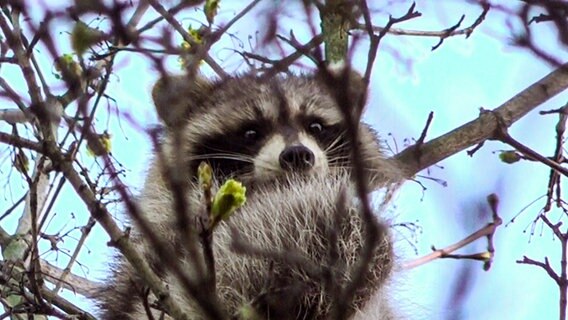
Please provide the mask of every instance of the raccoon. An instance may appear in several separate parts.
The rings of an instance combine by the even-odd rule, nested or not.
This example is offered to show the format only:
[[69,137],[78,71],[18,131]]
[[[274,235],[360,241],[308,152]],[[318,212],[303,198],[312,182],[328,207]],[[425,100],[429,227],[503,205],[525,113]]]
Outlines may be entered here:
[[[363,204],[354,187],[350,141],[346,132],[347,124],[334,96],[334,90],[345,90],[354,106],[364,104],[363,82],[355,73],[340,73],[348,78],[345,88],[330,88],[322,74],[276,76],[268,78],[256,75],[247,75],[212,81],[201,77],[167,76],[158,81],[152,93],[158,115],[165,124],[165,138],[151,165],[139,202],[156,235],[160,235],[177,254],[175,258],[194,279],[199,283],[199,268],[204,269],[203,256],[188,252],[184,242],[191,238],[180,234],[175,203],[178,196],[169,179],[179,179],[183,184],[188,219],[193,225],[188,230],[198,230],[198,213],[204,207],[203,192],[197,181],[197,168],[203,160],[213,168],[213,190],[230,177],[242,182],[247,189],[247,199],[243,207],[214,229],[212,236],[217,303],[229,319],[327,319],[337,312],[337,304],[343,305],[345,318],[358,313],[372,295],[379,293],[381,310],[375,312],[383,320],[395,318],[382,294],[393,267],[393,253],[389,231],[377,215],[372,221],[379,231],[379,239],[374,244],[372,262],[361,283],[347,301],[341,301],[340,290],[349,284],[367,235],[365,223],[361,213]],[[119,260],[106,287],[100,295],[101,319],[169,319],[126,261]],[[375,132],[366,124],[358,123],[358,143],[369,186],[387,186],[400,178],[397,168],[385,161]],[[205,319],[200,306],[184,289],[173,275],[163,267],[157,254],[134,223],[130,237],[168,287],[172,297],[191,319]],[[352,117],[360,119],[359,108],[353,107]],[[165,168],[171,169],[170,176],[165,176]]]

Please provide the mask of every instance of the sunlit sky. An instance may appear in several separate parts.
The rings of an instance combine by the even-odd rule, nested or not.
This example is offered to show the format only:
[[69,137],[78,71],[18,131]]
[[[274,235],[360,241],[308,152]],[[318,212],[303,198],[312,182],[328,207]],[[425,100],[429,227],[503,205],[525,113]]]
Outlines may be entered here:
[[[524,255],[540,261],[547,255],[555,268],[559,269],[560,243],[538,223],[536,233],[531,237],[531,224],[544,204],[544,198],[531,206],[512,224],[505,225],[529,204],[545,193],[549,171],[543,165],[525,162],[509,165],[500,162],[495,151],[510,148],[498,142],[489,142],[471,158],[463,151],[430,169],[429,176],[445,182],[447,186],[430,179],[416,178],[427,190],[415,182],[407,182],[399,192],[395,204],[394,223],[414,222],[421,227],[415,235],[394,230],[401,263],[429,253],[431,246],[442,247],[457,241],[491,221],[489,215],[479,218],[477,209],[491,192],[500,197],[499,213],[505,222],[495,236],[496,255],[491,271],[483,272],[481,263],[470,261],[438,260],[411,271],[399,271],[393,284],[394,302],[411,319],[558,319],[558,289],[552,280],[539,268],[514,263]],[[462,36],[449,38],[435,51],[430,50],[438,38],[387,36],[382,43],[375,63],[365,121],[373,125],[392,149],[403,150],[406,139],[418,138],[423,129],[429,112],[434,111],[434,119],[427,138],[434,138],[476,118],[480,108],[494,109],[554,69],[527,51],[512,45],[511,32],[502,13],[491,11],[482,25],[467,40]],[[107,92],[115,101],[108,101],[109,112],[98,113],[96,125],[98,131],[108,130],[113,136],[113,155],[127,168],[126,181],[136,194],[141,188],[151,151],[149,138],[124,120],[127,113],[145,129],[157,123],[148,91],[158,76],[149,62],[134,54],[122,54],[117,58],[116,76],[111,78],[112,84]],[[460,1],[418,1],[417,8],[424,16],[396,26],[408,29],[441,30],[455,24],[462,14],[467,14],[463,26],[469,26],[481,11],[479,7],[464,4]],[[546,156],[554,152],[556,115],[541,116],[534,112],[509,129],[512,136]],[[73,269],[78,274],[100,280],[104,279],[106,265],[113,257],[106,244],[109,237],[97,226],[79,260],[84,266]],[[57,214],[48,230],[54,232],[86,224],[88,212],[68,185],[54,209]],[[239,49],[234,37],[225,36],[210,52],[229,73],[243,67],[233,49]],[[260,38],[255,32],[263,30],[262,10],[257,10],[231,28],[231,33],[249,48],[247,37]],[[568,60],[567,51],[560,48],[549,26],[542,24],[537,27],[539,42],[562,61]],[[0,208],[7,207],[27,189],[16,173],[12,173],[9,185],[3,186],[6,195],[0,199]],[[287,34],[290,28],[301,41],[309,40],[304,18],[292,14],[280,24],[282,34]],[[217,23],[229,20],[249,2],[223,0]],[[451,301],[457,283],[464,283],[466,279],[471,283],[463,298],[463,308],[458,314]],[[18,69],[3,66],[0,73],[25,95]],[[410,1],[395,2],[380,9],[397,17],[407,11]],[[353,61],[354,68],[364,71],[367,43],[361,42]],[[542,110],[562,107],[568,99],[566,91],[537,109]],[[53,34],[60,39],[63,52],[69,52],[65,31],[69,26],[63,25]],[[463,249],[464,254],[485,251],[486,242],[481,240]],[[14,215],[0,222],[2,227],[13,233],[18,217]],[[61,265],[67,260],[65,255],[51,252],[43,258]],[[385,25],[388,15],[377,13],[374,24]],[[0,167],[2,176],[7,176],[11,161],[3,161]],[[39,57],[50,77],[51,59]],[[85,162],[94,170],[99,165],[83,154]],[[120,206],[109,207],[118,218],[122,211]],[[93,312],[93,305],[80,299],[82,306]],[[198,23],[192,18],[182,19],[184,25]],[[191,16],[203,22],[202,14],[195,12]],[[552,212],[551,219],[557,221],[561,212]],[[177,69],[176,59],[171,58],[171,70]],[[0,130],[7,132],[8,128],[0,123]],[[2,160],[7,150],[1,145]],[[300,12],[287,7],[287,13]],[[123,114],[117,117],[116,105]],[[67,244],[72,248],[75,243],[71,239]],[[511,20],[514,29],[519,23]],[[70,292],[66,296],[77,300]]]

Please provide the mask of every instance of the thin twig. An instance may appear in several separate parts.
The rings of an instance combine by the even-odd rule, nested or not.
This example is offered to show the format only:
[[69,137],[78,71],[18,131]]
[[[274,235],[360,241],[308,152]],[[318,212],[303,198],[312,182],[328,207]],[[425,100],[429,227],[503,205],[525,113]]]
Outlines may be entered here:
[[[482,5],[483,10],[473,24],[468,27],[462,29],[458,29],[465,17],[463,15],[458,23],[451,27],[444,30],[438,31],[411,30],[398,28],[371,26],[371,29],[375,32],[382,33],[386,33],[394,35],[429,37],[439,37],[440,41],[437,45],[433,46],[432,50],[436,49],[442,44],[443,40],[449,37],[461,35],[465,35],[467,39],[473,32],[484,20],[491,7],[488,3],[483,2]],[[353,26],[354,29],[366,30],[370,29],[365,20],[365,23],[355,23]]]
[[548,166],[552,169],[563,175],[568,177],[568,169],[564,168],[558,163],[548,158],[543,156],[526,146],[521,143],[509,135],[507,131],[506,125],[504,124],[502,119],[500,119],[497,113],[498,120],[497,118],[498,126],[495,132],[494,139],[498,140],[511,146],[528,158],[533,159],[542,163]]
[[[493,256],[494,249],[492,241],[492,237],[497,229],[502,223],[502,219],[498,216],[495,208],[496,204],[495,205],[494,195],[489,195],[488,201],[493,212],[493,221],[487,224],[487,225],[471,234],[465,238],[453,244],[441,249],[435,249],[433,246],[433,252],[417,259],[402,264],[404,269],[412,269],[430,262],[437,259],[446,257],[451,258],[462,258],[481,260],[485,262],[490,262]],[[488,249],[489,257],[483,255],[485,254],[465,255],[451,255],[451,253],[466,246],[467,245],[483,237],[488,237]],[[484,269],[488,269],[488,265],[484,265]]]
[[554,224],[542,213],[538,218],[543,221],[553,233],[560,241],[561,245],[561,249],[560,274],[554,271],[553,267],[551,266],[547,257],[545,257],[544,262],[539,261],[523,256],[522,260],[515,261],[520,264],[534,265],[544,270],[557,285],[559,289],[559,303],[560,319],[565,320],[567,316],[568,294],[568,236],[568,232],[562,232],[560,229],[562,225],[562,221]]

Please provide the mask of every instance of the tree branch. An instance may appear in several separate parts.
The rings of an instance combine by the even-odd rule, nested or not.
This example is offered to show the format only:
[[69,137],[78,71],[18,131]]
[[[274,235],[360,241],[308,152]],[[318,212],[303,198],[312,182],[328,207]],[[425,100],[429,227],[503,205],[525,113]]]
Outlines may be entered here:
[[478,118],[435,139],[421,145],[414,144],[389,159],[389,161],[393,161],[401,167],[406,178],[410,178],[420,171],[467,148],[493,137],[500,124],[494,113],[502,118],[505,125],[509,126],[552,97],[568,88],[568,64],[564,64],[543,78],[527,88],[491,112],[482,112]]
[[[493,244],[493,236],[497,228],[503,223],[497,212],[497,196],[493,194],[488,197],[488,202],[493,213],[493,221],[482,228],[476,231],[467,237],[457,242],[442,249],[431,248],[435,251],[427,255],[403,264],[403,269],[412,269],[437,259],[441,258],[472,259],[485,261],[484,269],[488,270],[495,250]],[[488,243],[487,256],[486,253],[468,255],[451,255],[451,253],[483,237],[488,237]]]

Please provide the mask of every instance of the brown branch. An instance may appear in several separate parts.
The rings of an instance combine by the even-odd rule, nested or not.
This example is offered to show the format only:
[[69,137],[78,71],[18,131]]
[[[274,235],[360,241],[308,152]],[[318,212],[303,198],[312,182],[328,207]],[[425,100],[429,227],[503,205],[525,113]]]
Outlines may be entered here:
[[541,155],[518,141],[510,136],[507,131],[507,128],[502,124],[500,119],[496,119],[500,124],[496,130],[494,138],[513,147],[514,148],[526,157],[533,160],[538,161],[548,166],[552,169],[561,174],[568,177],[568,169],[564,168],[558,163],[548,158]]
[[211,38],[216,39],[217,39],[225,33],[238,21],[253,9],[260,1],[261,0],[253,0],[242,10],[223,26],[214,32],[214,36]]
[[[176,252],[166,243],[164,239],[155,233],[152,226],[143,214],[142,209],[130,194],[113,165],[112,160],[107,154],[104,157],[106,167],[116,188],[115,189],[121,197],[130,216],[137,225],[152,247],[167,269],[169,269],[190,296],[194,298],[200,308],[207,317],[213,319],[224,319],[224,313],[220,304],[216,303],[217,300],[214,292],[203,290],[199,285],[199,281],[192,281],[188,272],[175,257],[177,256]],[[158,293],[153,290],[156,296],[162,298],[161,294],[166,294],[170,301],[169,303],[171,307],[180,308],[171,298],[168,292],[163,291]],[[174,316],[173,312],[178,312],[182,311],[168,309],[169,313],[177,319],[187,319],[186,313],[179,313]],[[149,265],[144,260],[145,268]],[[151,277],[157,277],[153,272]],[[160,287],[163,288],[163,284],[159,282]],[[186,206],[182,209],[185,213]],[[126,256],[125,251],[120,251]],[[188,245],[195,245],[195,242]],[[144,278],[147,282],[149,278]],[[154,279],[159,281],[159,277]]]
[[[558,113],[559,118],[555,127],[556,135],[556,145],[554,155],[551,159],[557,163],[561,163],[565,160],[563,147],[564,141],[564,136],[566,128],[566,124],[568,119],[568,103],[564,106],[556,110],[542,111],[538,113],[542,115],[547,114]],[[559,174],[556,170],[550,170],[549,179],[547,189],[547,201],[544,208],[544,212],[550,211],[554,195],[554,190],[556,190],[556,203],[559,208],[561,205],[561,178]]]
[[23,46],[22,39],[22,31],[19,25],[19,12],[13,7],[12,17],[13,29],[11,29],[4,15],[0,15],[0,28],[6,38],[8,44],[14,53],[15,57],[17,58],[18,64],[25,79],[32,104],[39,104],[42,100],[40,89],[35,77],[35,73],[31,65],[29,57],[26,53],[26,51]]
[[405,14],[398,18],[389,17],[389,20],[384,28],[376,36],[373,32],[373,28],[371,24],[371,17],[365,1],[361,1],[362,10],[365,22],[365,29],[369,35],[370,43],[367,59],[367,64],[364,76],[364,80],[366,85],[369,83],[373,66],[379,46],[381,41],[393,25],[416,18],[421,16],[421,12],[415,11],[415,5],[414,1]]
[[[553,66],[561,66],[562,60],[557,59],[554,55],[550,53],[535,41],[540,38],[540,32],[536,35],[530,27],[528,23],[523,23],[524,33],[518,34],[518,32],[512,32],[517,34],[513,42],[520,47],[527,49],[541,59],[547,62]],[[532,12],[530,4],[522,6],[517,15],[523,22],[528,20],[529,12]],[[559,25],[556,25],[560,40],[563,41],[566,46],[568,42],[564,42],[566,35],[566,28]],[[564,25],[566,24],[565,18],[561,18]]]
[[[222,67],[218,65],[212,57],[207,53],[210,47],[215,41],[207,41],[203,44],[197,44],[194,39],[181,25],[172,14],[163,7],[158,1],[154,0],[145,0],[148,1],[155,11],[162,15],[167,22],[182,36],[184,40],[190,44],[192,48],[197,48],[195,54],[196,58],[196,63],[202,59],[222,78],[228,77],[228,74],[224,71]],[[217,39],[221,34],[216,34]],[[190,65],[189,69],[193,69]]]
[[416,142],[416,145],[419,146],[423,144],[426,138],[427,133],[430,126],[432,122],[434,114],[432,113],[434,112],[430,112],[427,119],[425,126],[420,136]]
[[517,260],[516,262],[520,264],[524,264],[537,266],[541,268],[545,271],[546,271],[550,278],[554,280],[557,284],[560,284],[560,278],[554,271],[549,262],[548,258],[545,258],[545,262],[541,262],[536,260],[531,259],[525,256],[524,255],[522,260]]
[[[495,116],[491,113],[484,112],[478,118],[422,145],[413,145],[392,157],[389,161],[395,161],[402,169],[406,177],[410,178],[420,171],[446,158],[467,148],[480,143],[494,136],[499,124]],[[505,125],[509,126],[524,116],[529,112],[552,97],[568,88],[568,64],[565,64],[527,88],[494,110],[503,120]]]
[[[93,297],[100,287],[99,283],[87,279],[71,273],[67,274],[67,281],[61,283],[64,288],[82,295],[86,297]],[[61,281],[64,271],[44,260],[40,260],[41,269],[45,277],[45,280],[51,283],[55,284],[60,281]],[[4,230],[0,228],[0,247],[3,249],[14,239]]]
[[[5,95],[9,98],[17,105],[19,109],[26,117],[31,118],[32,115],[28,109],[20,96],[8,83],[4,78],[0,77],[0,86],[4,91],[0,93],[0,94]],[[7,111],[11,110],[13,109],[9,109]]]
[[[296,48],[295,52],[279,60],[266,60],[265,62],[274,65],[270,68],[266,69],[262,76],[265,79],[269,79],[275,75],[279,72],[283,72],[287,70],[290,65],[291,65],[303,55],[308,56],[310,51],[314,48],[320,45],[323,41],[323,36],[320,34],[313,38],[306,44]],[[252,54],[250,57],[262,61],[260,56]],[[248,55],[248,53],[243,53],[243,55]]]
[[71,256],[67,265],[60,276],[53,291],[56,294],[60,289],[60,288],[64,286],[66,282],[66,278],[71,274],[71,269],[77,258],[80,251],[83,247],[86,240],[91,230],[95,225],[95,220],[91,216],[87,224],[87,225],[81,228],[81,236]]
[[568,295],[568,261],[567,263],[568,255],[568,232],[562,232],[560,229],[562,225],[562,221],[554,224],[542,213],[538,218],[543,221],[553,233],[561,242],[561,266],[560,275],[553,269],[549,262],[548,257],[544,257],[544,262],[534,260],[524,256],[522,260],[517,260],[517,263],[522,264],[533,265],[542,268],[549,276],[549,277],[555,281],[559,289],[560,295],[559,301],[560,319],[565,320],[567,315]]
[[116,223],[107,209],[96,197],[92,191],[83,181],[70,162],[61,154],[57,145],[53,143],[46,143],[46,153],[58,167],[73,187],[75,191],[85,204],[91,214],[109,235],[113,244],[119,249],[124,256],[136,270],[138,275],[142,278],[156,296],[161,298],[161,302],[167,309],[175,319],[187,319],[187,316],[182,312],[180,307],[172,299],[167,289],[163,284],[160,279],[151,269],[148,263],[134,247],[131,243],[127,235],[123,233]]
[[4,121],[10,124],[25,123],[30,121],[30,118],[26,116],[26,114],[19,109],[16,109],[12,108],[10,109],[4,109],[0,110],[0,121]]
[[44,149],[42,144],[11,134],[0,132],[0,142],[20,148],[23,148],[33,150],[39,153],[43,153]]
[[93,298],[100,291],[102,284],[69,272],[51,264],[43,259],[40,263],[46,281],[60,286],[75,293],[82,295],[88,298]]
[[[490,8],[490,4],[484,3],[482,5],[483,9],[482,13],[478,17],[473,24],[468,27],[462,29],[458,29],[462,22],[463,18],[454,26],[440,31],[435,31],[413,30],[397,28],[391,28],[375,26],[370,26],[374,32],[383,33],[383,32],[394,35],[429,37],[440,37],[440,42],[431,49],[434,50],[441,45],[441,43],[445,38],[461,35],[465,35],[467,39],[473,32],[484,20]],[[355,23],[353,29],[368,30],[367,23]]]
[[[346,88],[349,88],[350,74],[350,70],[347,66],[337,75],[332,74],[322,60],[317,67],[324,83],[333,94],[333,96],[347,126],[345,131],[351,148],[351,157],[354,181],[354,187],[357,197],[360,199],[361,207],[360,213],[365,235],[361,249],[358,255],[358,260],[350,271],[350,280],[339,294],[338,302],[344,303],[351,300],[355,295],[356,291],[362,284],[370,268],[375,249],[385,232],[385,227],[377,222],[372,211],[369,199],[369,179],[365,172],[363,163],[361,146],[359,139],[358,125],[359,119],[354,116],[352,110],[362,110],[364,101],[360,96],[353,97]],[[336,308],[335,318],[340,319],[345,317],[346,308],[340,306]],[[335,88],[345,88],[342,90],[335,90]]]
[[[502,219],[498,216],[496,207],[497,205],[497,198],[493,193],[487,199],[493,213],[493,221],[487,224],[487,225],[471,234],[467,237],[457,242],[442,249],[431,248],[435,251],[427,255],[403,264],[403,269],[412,269],[440,258],[470,259],[481,260],[485,262],[484,269],[488,271],[494,252],[494,250],[492,238],[496,230],[502,223]],[[483,237],[488,237],[488,250],[489,258],[484,253],[471,255],[452,255],[451,253]]]
[[[41,305],[41,309],[35,314],[41,314],[52,315],[58,318],[63,319],[69,318],[64,314],[60,310],[79,319],[91,320],[95,320],[96,318],[87,312],[79,308],[72,303],[52,292],[44,286],[42,286],[38,289],[40,295],[43,297]],[[37,302],[38,295],[34,295],[22,289],[21,284],[25,284],[27,289],[31,289],[28,279],[27,272],[24,272],[18,267],[5,261],[0,261],[0,281],[5,285],[10,285],[14,292],[18,292],[27,300]]]

